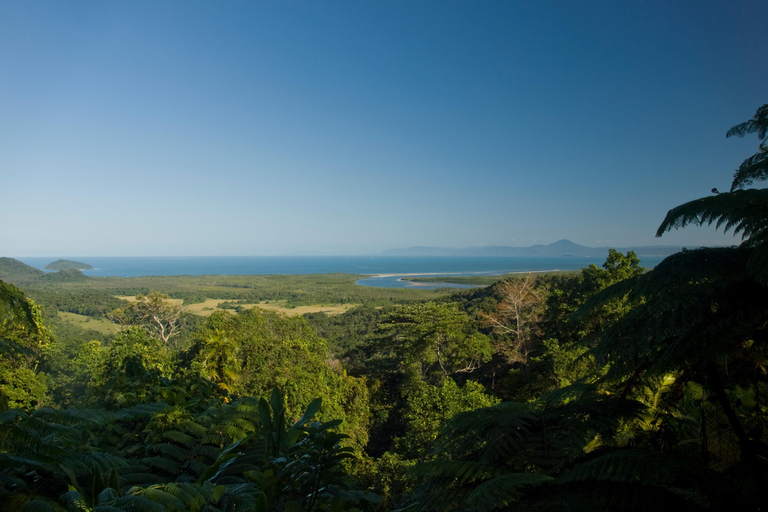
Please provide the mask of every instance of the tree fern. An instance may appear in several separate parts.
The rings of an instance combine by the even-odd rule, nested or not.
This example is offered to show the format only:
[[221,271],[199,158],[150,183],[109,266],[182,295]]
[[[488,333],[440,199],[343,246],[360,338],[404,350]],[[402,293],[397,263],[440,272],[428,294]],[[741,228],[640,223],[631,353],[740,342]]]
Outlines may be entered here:
[[768,176],[768,154],[766,154],[766,141],[768,134],[768,105],[764,105],[758,109],[752,119],[731,128],[726,135],[728,137],[735,136],[742,137],[751,133],[756,133],[760,141],[760,151],[745,161],[735,173],[731,191],[735,190],[759,180],[765,180]]
[[756,181],[763,181],[768,178],[768,153],[766,153],[766,145],[764,140],[761,144],[761,151],[745,160],[735,172],[731,190],[733,192],[744,187],[752,184]]
[[741,234],[743,240],[764,234],[768,220],[768,189],[747,189],[726,193],[722,193],[688,202],[670,210],[655,234],[661,236],[672,229],[682,228],[690,224],[701,225],[712,225],[727,232],[733,230],[735,236]]
[[714,188],[715,195],[688,202],[670,210],[657,231],[656,236],[661,236],[668,231],[690,225],[713,225],[727,232],[732,230],[735,235],[741,235],[744,245],[756,248],[748,264],[748,268],[762,283],[768,283],[768,203],[768,189],[742,189],[755,181],[765,180],[768,176],[768,146],[766,146],[766,135],[768,128],[768,105],[762,105],[751,120],[734,127],[728,131],[727,136],[743,136],[750,133],[756,133],[760,140],[760,151],[743,162],[735,174],[730,192],[719,193]]
[[680,471],[679,463],[670,457],[657,451],[630,448],[613,450],[583,462],[577,465],[558,479],[558,483],[597,481],[626,482],[642,482],[646,484],[662,484],[675,478]]
[[742,272],[752,254],[749,249],[716,248],[681,252],[666,259],[651,272],[613,286],[588,301],[579,314],[586,315],[594,308],[616,296],[627,294],[636,306],[625,316],[596,336],[598,340],[593,352],[601,364],[610,364],[609,377],[621,380],[639,370],[651,377],[667,374],[693,362],[720,358],[737,348],[742,341],[768,320],[768,303],[765,298],[764,288]]
[[479,485],[468,495],[464,501],[465,510],[469,511],[484,512],[506,507],[524,496],[522,490],[527,487],[542,485],[550,482],[554,479],[546,475],[531,473],[511,473],[492,478]]

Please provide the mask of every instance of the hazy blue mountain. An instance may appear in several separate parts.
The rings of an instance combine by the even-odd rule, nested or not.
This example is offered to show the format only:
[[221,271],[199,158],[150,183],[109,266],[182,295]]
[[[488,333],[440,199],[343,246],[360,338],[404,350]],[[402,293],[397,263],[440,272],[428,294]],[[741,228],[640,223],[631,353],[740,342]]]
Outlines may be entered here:
[[609,248],[614,248],[622,252],[633,251],[640,257],[664,257],[680,251],[682,247],[672,246],[603,247],[586,247],[564,239],[547,245],[535,245],[528,247],[486,246],[459,248],[425,247],[424,246],[386,250],[382,254],[386,256],[447,256],[470,257],[602,257],[607,256]]

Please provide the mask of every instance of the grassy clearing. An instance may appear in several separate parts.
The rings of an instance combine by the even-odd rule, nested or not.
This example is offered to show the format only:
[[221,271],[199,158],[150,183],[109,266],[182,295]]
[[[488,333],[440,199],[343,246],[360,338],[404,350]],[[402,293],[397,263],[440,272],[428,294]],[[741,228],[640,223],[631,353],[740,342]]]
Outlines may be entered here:
[[[129,300],[139,294],[145,294],[155,291],[165,293],[176,299],[184,299],[188,303],[211,299],[230,300],[256,304],[268,301],[286,300],[293,306],[311,306],[319,304],[365,304],[373,306],[396,304],[413,301],[430,300],[449,295],[452,291],[397,288],[384,288],[356,286],[356,280],[368,276],[348,274],[321,274],[317,275],[221,276],[157,276],[135,277],[107,277],[89,278],[84,281],[55,283],[39,282],[40,291],[52,294],[61,293],[77,293],[85,299],[95,294],[108,294]],[[26,288],[37,288],[34,284]]]
[[106,335],[113,335],[117,332],[114,324],[108,320],[102,319],[96,319],[88,316],[67,312],[59,312],[58,315],[60,319],[66,323],[74,325],[83,329],[91,329]]
[[[135,302],[136,300],[136,296],[126,295],[122,296],[115,296],[116,298],[130,302]],[[183,299],[167,299],[171,302],[175,304],[182,305],[183,303]],[[222,302],[224,301],[219,301]]]
[[[301,306],[289,307],[286,300],[275,301],[243,304],[238,304],[247,309],[257,307],[266,310],[278,312],[290,316],[296,316],[308,313],[323,312],[329,314],[341,314],[360,304],[339,304],[321,305],[321,304]],[[209,316],[215,311],[221,310],[234,312],[234,309],[226,309],[218,307],[222,302],[234,301],[238,300],[234,298],[224,299],[213,299],[209,298],[204,301],[199,303],[189,304],[182,307],[182,311],[201,316]],[[116,296],[117,298],[131,302],[136,300],[135,296]],[[183,299],[170,299],[170,301],[180,305],[183,303]]]
[[207,299],[200,303],[189,304],[182,307],[183,311],[200,316],[210,316],[215,311],[221,309],[218,308],[219,304],[227,301],[224,299]]
[[322,312],[330,315],[343,313],[359,305],[357,304],[314,305],[304,306],[297,306],[290,309],[283,304],[270,302],[271,303],[246,304],[242,304],[243,307],[248,308],[256,307],[261,309],[278,312],[290,316],[298,316],[307,313],[313,313]]
[[[350,274],[319,274],[315,275],[197,276],[94,277],[70,282],[55,282],[42,279],[27,281],[23,288],[38,304],[63,312],[86,313],[93,320],[83,327],[89,328],[106,313],[118,307],[125,307],[128,301],[135,300],[136,296],[156,292],[166,293],[193,315],[206,316],[220,309],[221,302],[228,301],[236,304],[254,306],[292,316],[313,312],[325,312],[329,314],[339,314],[359,305],[370,307],[384,307],[416,301],[432,300],[461,293],[454,289],[384,288],[357,286],[356,280],[369,276]],[[68,324],[77,323],[70,316]]]

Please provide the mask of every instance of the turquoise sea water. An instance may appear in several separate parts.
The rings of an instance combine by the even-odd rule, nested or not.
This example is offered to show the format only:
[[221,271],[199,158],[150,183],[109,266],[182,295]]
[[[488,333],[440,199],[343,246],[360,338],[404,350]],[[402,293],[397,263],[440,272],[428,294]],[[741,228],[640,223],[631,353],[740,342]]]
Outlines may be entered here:
[[[87,276],[113,276],[130,277],[154,275],[243,275],[344,273],[373,275],[389,274],[385,277],[360,279],[357,283],[366,286],[407,287],[415,284],[397,280],[404,275],[496,275],[514,272],[565,270],[577,270],[592,263],[601,265],[605,259],[564,257],[557,258],[463,257],[395,257],[373,256],[217,257],[93,257],[84,256],[65,258],[90,264],[95,268],[82,271]],[[40,269],[59,257],[19,257],[20,261]],[[641,265],[650,268],[659,263],[662,258],[648,258],[641,261]],[[443,287],[448,285],[431,283],[420,287]]]

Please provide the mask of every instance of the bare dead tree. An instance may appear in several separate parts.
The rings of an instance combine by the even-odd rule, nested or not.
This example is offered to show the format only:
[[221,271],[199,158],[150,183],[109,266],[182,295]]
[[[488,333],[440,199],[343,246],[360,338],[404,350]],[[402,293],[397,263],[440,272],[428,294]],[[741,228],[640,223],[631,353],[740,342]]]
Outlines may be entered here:
[[509,279],[501,282],[498,286],[498,290],[502,296],[495,313],[482,315],[485,323],[493,328],[495,332],[508,335],[510,343],[497,348],[512,362],[527,364],[528,356],[531,350],[537,329],[538,321],[542,312],[544,299],[534,274],[528,273],[525,277]]
[[167,295],[157,292],[152,292],[146,295],[138,295],[127,307],[114,310],[107,315],[109,319],[113,321],[121,332],[126,328],[132,326],[139,326],[146,330],[151,336],[161,340],[166,346],[173,336],[177,335],[179,326],[178,321],[182,311],[181,305],[174,302]]

